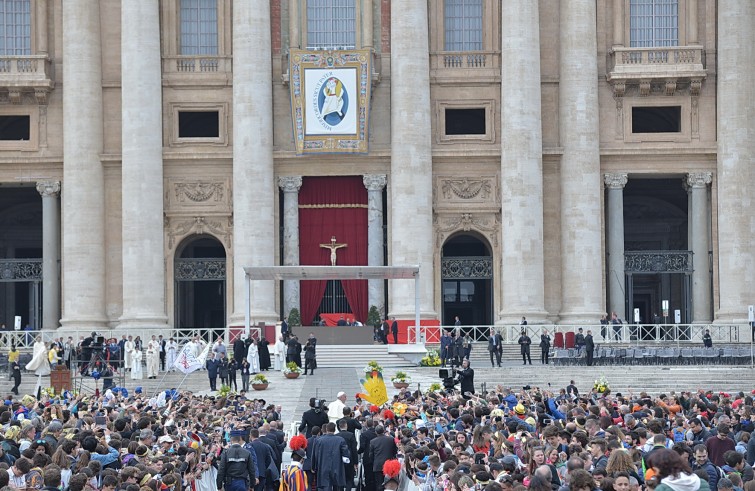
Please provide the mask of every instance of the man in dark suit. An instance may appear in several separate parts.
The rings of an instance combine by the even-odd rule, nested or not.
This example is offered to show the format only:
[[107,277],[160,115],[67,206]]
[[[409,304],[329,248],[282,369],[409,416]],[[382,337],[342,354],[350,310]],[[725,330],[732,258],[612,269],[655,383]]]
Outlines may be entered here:
[[461,369],[457,372],[457,376],[459,381],[462,395],[464,395],[465,399],[470,398],[465,394],[468,392],[472,394],[476,393],[475,392],[474,385],[474,370],[470,367],[470,363],[469,359],[464,359],[462,363]]
[[274,453],[272,448],[265,443],[259,440],[259,429],[253,428],[249,432],[250,442],[243,446],[248,450],[255,452],[257,465],[257,484],[254,488],[255,491],[264,491],[266,487],[271,487],[272,483],[267,483],[267,469],[274,464]]
[[161,334],[158,336],[159,350],[159,354],[160,370],[165,372],[166,350],[166,341]]
[[245,341],[239,335],[234,342],[232,346],[234,359],[240,367],[242,360],[246,358],[246,348]]
[[210,390],[215,392],[218,373],[220,362],[215,359],[215,354],[211,350],[208,354],[208,358],[206,362],[206,367],[210,384]]
[[382,491],[384,478],[383,471],[383,465],[388,460],[395,459],[397,454],[397,449],[394,438],[385,434],[385,429],[382,425],[378,425],[375,430],[377,436],[369,442],[369,459],[372,463],[372,471],[376,491]]
[[588,366],[592,366],[593,362],[593,356],[595,347],[593,338],[591,330],[588,330],[585,339],[586,360]]
[[495,356],[498,367],[501,367],[502,341],[501,335],[491,328],[489,337],[488,342],[488,349],[490,357],[491,366],[495,367],[494,360],[494,356]]
[[319,402],[316,398],[310,398],[310,409],[303,413],[300,425],[298,429],[299,433],[304,433],[307,438],[311,438],[313,426],[322,428],[329,420],[326,410],[322,407],[320,407]]
[[348,431],[348,423],[346,419],[341,419],[338,424],[339,432],[336,436],[343,438],[348,446],[350,463],[344,464],[346,483],[344,489],[346,491],[351,491],[354,486],[354,479],[358,465],[358,460],[357,441],[354,433]]
[[450,348],[453,340],[446,329],[442,329],[442,334],[440,340],[440,351],[441,367],[446,367],[446,361],[450,361],[451,358],[450,353]]
[[268,445],[273,451],[273,460],[279,475],[282,467],[282,454],[286,444],[279,444],[275,436],[268,434],[269,424],[265,424],[259,428],[259,441],[260,441]]
[[392,317],[391,330],[392,335],[394,344],[398,344],[398,323],[395,318],[396,317]]
[[313,471],[316,476],[317,489],[329,490],[343,488],[346,486],[346,482],[345,465],[354,465],[351,461],[348,447],[346,441],[335,434],[335,423],[328,423],[324,434],[318,438],[313,453],[313,461],[312,463]]
[[363,430],[360,433],[358,454],[362,454],[362,467],[364,474],[364,479],[365,491],[375,491],[374,475],[372,471],[372,462],[369,457],[369,451],[370,443],[377,435],[374,429],[374,424],[373,420],[368,418],[365,422]]
[[341,421],[346,421],[347,425],[347,431],[351,432],[352,434],[356,434],[356,430],[361,430],[362,426],[353,416],[352,411],[350,407],[347,406],[343,408],[343,413],[344,417],[336,421],[336,424],[340,431],[340,425]]
[[287,321],[287,317],[284,317],[281,324],[281,334],[284,338],[284,342],[288,342],[288,340],[290,336],[290,330],[289,325]]
[[287,362],[292,362],[296,363],[298,367],[302,366],[301,360],[301,356],[302,346],[299,342],[297,337],[294,336],[289,339],[287,346]]
[[339,320],[337,322],[337,326],[342,327],[346,326],[348,325],[346,321],[342,315]]

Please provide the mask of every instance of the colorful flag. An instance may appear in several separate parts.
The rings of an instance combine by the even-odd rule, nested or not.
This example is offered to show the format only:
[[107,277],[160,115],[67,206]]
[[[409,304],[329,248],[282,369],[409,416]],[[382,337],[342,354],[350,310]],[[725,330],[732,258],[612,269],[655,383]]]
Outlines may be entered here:
[[184,374],[188,374],[197,370],[203,366],[203,362],[200,360],[203,354],[206,359],[206,353],[202,353],[199,359],[194,355],[191,344],[187,343],[180,352],[174,364],[175,367]]

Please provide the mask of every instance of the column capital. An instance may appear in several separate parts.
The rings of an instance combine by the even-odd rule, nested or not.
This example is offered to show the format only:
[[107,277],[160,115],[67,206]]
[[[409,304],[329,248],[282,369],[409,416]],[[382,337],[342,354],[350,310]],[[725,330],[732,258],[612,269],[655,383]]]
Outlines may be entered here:
[[688,173],[684,181],[686,185],[690,188],[703,188],[712,182],[712,172],[696,172],[694,173]]
[[607,173],[603,175],[604,179],[604,184],[606,188],[611,189],[623,189],[628,181],[628,175],[625,173]]
[[278,178],[278,185],[284,192],[289,193],[298,193],[302,184],[302,176],[282,176]]
[[36,183],[36,189],[43,198],[48,197],[59,197],[61,189],[61,181],[47,180],[45,181],[40,181]]
[[363,183],[368,191],[380,191],[386,186],[387,182],[387,176],[383,174],[367,174],[363,176]]

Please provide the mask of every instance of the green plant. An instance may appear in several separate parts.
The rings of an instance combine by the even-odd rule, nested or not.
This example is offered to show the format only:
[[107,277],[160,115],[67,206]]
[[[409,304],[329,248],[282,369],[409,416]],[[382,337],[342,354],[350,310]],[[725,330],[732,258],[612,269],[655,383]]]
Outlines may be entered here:
[[428,393],[437,392],[443,389],[439,383],[432,383],[428,389],[427,390]]
[[288,362],[283,370],[283,373],[286,374],[293,373],[297,373],[301,374],[303,370],[294,362]]
[[420,361],[420,366],[433,367],[440,366],[441,362],[438,352],[435,350],[428,350],[426,355]]
[[409,375],[402,371],[398,371],[391,379],[392,382],[403,383],[409,383],[411,382],[411,378]]
[[377,307],[373,305],[369,308],[366,324],[370,326],[376,327],[380,325],[382,321],[380,312]]
[[221,397],[227,397],[230,395],[234,394],[235,392],[231,390],[230,386],[228,385],[222,384],[218,392],[218,396]]
[[301,326],[301,318],[299,310],[296,308],[292,308],[289,313],[288,316],[288,323],[290,327],[296,327]]
[[252,378],[251,383],[254,384],[268,384],[269,380],[262,374],[257,374]]
[[372,360],[370,360],[364,368],[364,372],[368,374],[372,373],[374,371],[381,373],[383,372],[383,367],[379,365],[376,361]]

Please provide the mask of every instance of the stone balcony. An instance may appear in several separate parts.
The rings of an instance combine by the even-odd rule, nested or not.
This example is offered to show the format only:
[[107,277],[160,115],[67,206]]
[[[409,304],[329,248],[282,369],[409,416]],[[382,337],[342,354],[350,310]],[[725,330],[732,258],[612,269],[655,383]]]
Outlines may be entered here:
[[52,64],[47,55],[26,55],[24,56],[0,56],[0,90],[7,91],[10,102],[16,104],[21,104],[24,93],[33,93],[38,103],[45,104],[49,93],[54,87],[54,80],[52,74]]
[[673,95],[680,84],[689,84],[690,92],[694,95],[698,94],[702,81],[706,76],[704,50],[702,46],[676,46],[670,47],[635,48],[615,47],[609,51],[607,82],[611,83],[617,96],[623,96],[627,85],[638,85],[640,95],[648,95],[653,84],[664,84],[667,95]]
[[443,84],[470,83],[474,84],[481,83],[490,83],[500,81],[501,56],[500,52],[488,51],[475,51],[457,52],[442,51],[431,53],[430,60],[431,82]]
[[232,78],[232,57],[228,56],[193,55],[177,55],[175,56],[164,56],[162,60],[162,66],[164,82],[167,85],[199,86],[214,85],[230,85]]

